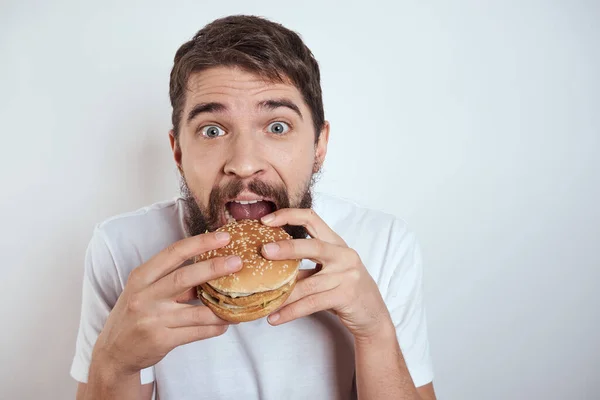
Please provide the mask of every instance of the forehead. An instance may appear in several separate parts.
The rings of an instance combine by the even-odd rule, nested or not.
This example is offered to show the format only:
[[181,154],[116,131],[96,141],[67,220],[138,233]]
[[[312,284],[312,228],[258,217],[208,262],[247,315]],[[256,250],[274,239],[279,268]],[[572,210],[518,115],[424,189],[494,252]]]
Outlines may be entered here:
[[244,109],[264,100],[274,98],[287,98],[293,101],[300,107],[307,109],[300,92],[290,81],[278,82],[268,81],[256,74],[241,69],[237,67],[216,67],[191,74],[187,84],[185,109],[188,109],[199,103],[213,101],[226,103],[233,109]]

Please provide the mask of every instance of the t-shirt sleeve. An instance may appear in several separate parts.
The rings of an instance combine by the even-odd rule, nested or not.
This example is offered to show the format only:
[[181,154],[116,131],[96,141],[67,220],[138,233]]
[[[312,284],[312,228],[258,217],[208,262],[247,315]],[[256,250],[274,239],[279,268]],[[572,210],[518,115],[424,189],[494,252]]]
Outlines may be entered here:
[[[82,293],[82,302],[79,328],[76,343],[75,353],[70,370],[71,375],[76,381],[87,383],[92,353],[95,343],[110,313],[123,289],[122,279],[119,275],[117,266],[112,252],[108,245],[102,230],[97,227],[88,246],[85,257]],[[141,383],[146,384],[154,381],[154,373],[153,368],[148,368],[141,371]]]
[[396,329],[397,337],[406,363],[414,383],[417,388],[433,381],[433,367],[430,352],[426,320],[426,314],[423,296],[423,282],[422,259],[419,245],[414,234],[405,232],[401,235],[403,239],[398,241],[399,238],[390,238],[391,243],[399,243],[392,253],[394,267],[384,299],[390,311],[391,317]]

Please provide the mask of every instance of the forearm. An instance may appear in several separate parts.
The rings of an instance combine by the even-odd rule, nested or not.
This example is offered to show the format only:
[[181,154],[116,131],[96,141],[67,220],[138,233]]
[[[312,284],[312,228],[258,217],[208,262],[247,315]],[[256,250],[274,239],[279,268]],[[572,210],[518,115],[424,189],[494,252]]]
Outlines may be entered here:
[[355,338],[355,355],[357,388],[359,400],[385,400],[389,399],[402,400],[416,400],[420,399],[402,355],[395,333],[393,324],[390,320],[385,328],[381,329],[376,336],[368,338]]
[[88,383],[82,400],[112,399],[135,400],[139,400],[143,399],[143,393],[140,378],[140,373],[128,374],[118,372],[107,363],[97,360],[93,360],[91,365],[88,379]]

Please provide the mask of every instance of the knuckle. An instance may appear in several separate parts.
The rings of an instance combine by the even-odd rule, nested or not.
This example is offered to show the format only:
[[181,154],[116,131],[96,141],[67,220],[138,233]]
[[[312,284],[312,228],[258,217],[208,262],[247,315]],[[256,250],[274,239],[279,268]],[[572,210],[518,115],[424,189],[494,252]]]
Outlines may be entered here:
[[129,275],[128,280],[128,284],[136,288],[140,287],[143,285],[143,281],[142,274],[140,271],[139,267],[134,269],[133,269]]
[[193,322],[200,323],[204,322],[207,318],[206,308],[204,307],[196,307],[193,313]]
[[209,268],[211,275],[215,276],[219,274],[220,270],[220,264],[217,259],[213,258],[208,261],[209,265]]
[[144,302],[143,301],[140,294],[135,293],[135,294],[130,295],[127,299],[126,305],[128,310],[133,313],[137,313],[141,311],[143,307]]
[[298,314],[296,305],[291,305],[283,309],[279,312],[281,316],[281,320],[285,320],[287,321],[296,319]]
[[136,320],[134,330],[135,328],[136,335],[141,338],[150,338],[152,334],[152,324],[151,324],[149,319],[145,318],[140,318]]
[[179,289],[186,288],[188,283],[188,279],[185,273],[185,269],[178,269],[172,273],[172,277],[174,286]]
[[318,305],[318,302],[316,296],[310,296],[306,298],[306,304],[309,311],[313,311],[317,309]]
[[218,336],[223,334],[227,331],[228,327],[228,325],[213,325],[205,329],[203,329],[204,335],[207,337],[213,337]]
[[296,254],[300,249],[299,244],[300,243],[294,240],[288,240],[286,241],[278,243],[281,247],[281,253],[285,252],[287,254]]
[[360,279],[361,278],[361,274],[359,270],[357,269],[351,269],[348,273],[348,280],[353,283],[357,283]]
[[315,292],[318,288],[317,282],[313,279],[309,278],[304,281],[304,283],[302,293],[303,294],[310,294]]
[[315,250],[318,254],[322,254],[324,251],[325,247],[324,242],[318,239],[310,239],[314,241],[313,243],[314,243]]
[[289,252],[290,251],[295,251],[297,245],[296,241],[292,238],[284,240],[275,242],[280,248],[280,252],[283,251]]
[[206,327],[202,326],[197,326],[192,329],[190,336],[195,339],[197,340],[201,340],[206,338],[210,336],[208,336]]
[[351,248],[348,251],[348,255],[349,259],[353,265],[360,263],[361,261],[360,257],[357,251]]
[[183,252],[181,248],[180,242],[176,242],[176,243],[171,244],[165,248],[164,252],[169,258],[173,258],[179,261],[183,261],[188,258],[183,253]]
[[176,243],[174,243],[169,245],[164,249],[165,253],[169,255],[177,254],[177,250],[178,251]]

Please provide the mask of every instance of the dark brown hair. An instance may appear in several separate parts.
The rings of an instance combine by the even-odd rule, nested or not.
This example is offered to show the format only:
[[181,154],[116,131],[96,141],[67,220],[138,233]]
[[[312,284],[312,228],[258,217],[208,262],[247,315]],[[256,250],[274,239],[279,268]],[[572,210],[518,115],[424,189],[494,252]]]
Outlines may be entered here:
[[311,51],[303,42],[299,35],[279,24],[260,17],[239,15],[218,19],[205,26],[189,41],[183,44],[176,53],[170,77],[170,99],[172,107],[172,121],[175,138],[178,138],[188,80],[192,73],[219,66],[235,66],[260,76],[269,81],[276,82],[291,82],[300,91],[306,104],[310,110],[315,131],[315,141],[317,140],[324,123],[324,116],[319,66]]

